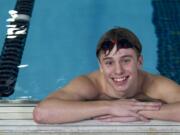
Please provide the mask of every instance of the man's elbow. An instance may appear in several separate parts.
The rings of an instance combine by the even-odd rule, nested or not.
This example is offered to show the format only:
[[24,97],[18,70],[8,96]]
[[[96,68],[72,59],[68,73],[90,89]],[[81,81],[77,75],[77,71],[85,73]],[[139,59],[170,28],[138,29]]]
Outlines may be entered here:
[[43,116],[44,118],[44,112],[40,106],[38,105],[34,108],[33,113],[33,119],[35,122],[40,124],[45,123]]

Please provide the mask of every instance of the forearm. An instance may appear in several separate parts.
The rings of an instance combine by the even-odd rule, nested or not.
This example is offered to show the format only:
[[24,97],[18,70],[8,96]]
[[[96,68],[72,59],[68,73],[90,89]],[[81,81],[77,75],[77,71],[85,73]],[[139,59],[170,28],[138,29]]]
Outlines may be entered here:
[[108,110],[108,106],[107,101],[67,101],[55,99],[50,99],[46,100],[37,105],[37,106],[34,110],[33,114],[34,118],[35,121],[39,123],[60,123],[73,122],[91,118],[96,116],[103,115],[107,114]]
[[162,105],[161,109],[157,111],[140,111],[139,113],[143,115],[148,118],[152,119],[163,120],[172,121],[176,121],[180,122],[180,103],[174,103],[172,104],[166,104]]

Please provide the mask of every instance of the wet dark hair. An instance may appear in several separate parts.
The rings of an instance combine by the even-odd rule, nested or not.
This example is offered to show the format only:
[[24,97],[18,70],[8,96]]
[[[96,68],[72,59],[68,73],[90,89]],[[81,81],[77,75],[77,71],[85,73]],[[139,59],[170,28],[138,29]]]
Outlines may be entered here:
[[109,55],[110,51],[111,52],[115,44],[117,47],[117,51],[122,48],[131,48],[135,50],[138,56],[141,54],[142,48],[141,44],[139,40],[135,34],[129,30],[125,28],[117,27],[112,29],[111,29],[104,34],[100,39],[97,46],[96,52],[96,56],[99,58],[101,52],[102,52],[106,55]]

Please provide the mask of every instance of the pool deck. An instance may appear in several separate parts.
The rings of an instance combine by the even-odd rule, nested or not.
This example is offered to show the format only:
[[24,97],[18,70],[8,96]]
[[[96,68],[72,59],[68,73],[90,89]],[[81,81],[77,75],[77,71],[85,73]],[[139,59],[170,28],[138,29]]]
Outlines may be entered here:
[[180,122],[159,121],[153,120],[149,122],[142,122],[120,123],[109,123],[101,122],[94,120],[88,120],[80,122],[75,123],[61,124],[39,124],[35,123],[32,119],[32,113],[33,109],[36,105],[36,103],[5,103],[1,102],[0,105],[0,135],[179,135],[180,133]]

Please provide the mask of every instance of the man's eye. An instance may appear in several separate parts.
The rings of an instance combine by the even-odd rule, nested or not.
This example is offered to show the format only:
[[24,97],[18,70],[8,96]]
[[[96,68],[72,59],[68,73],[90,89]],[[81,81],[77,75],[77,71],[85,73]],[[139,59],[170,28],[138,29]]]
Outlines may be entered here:
[[111,61],[106,61],[105,64],[108,65],[112,65],[114,63]]
[[124,59],[123,61],[124,63],[128,63],[132,60],[128,59]]

